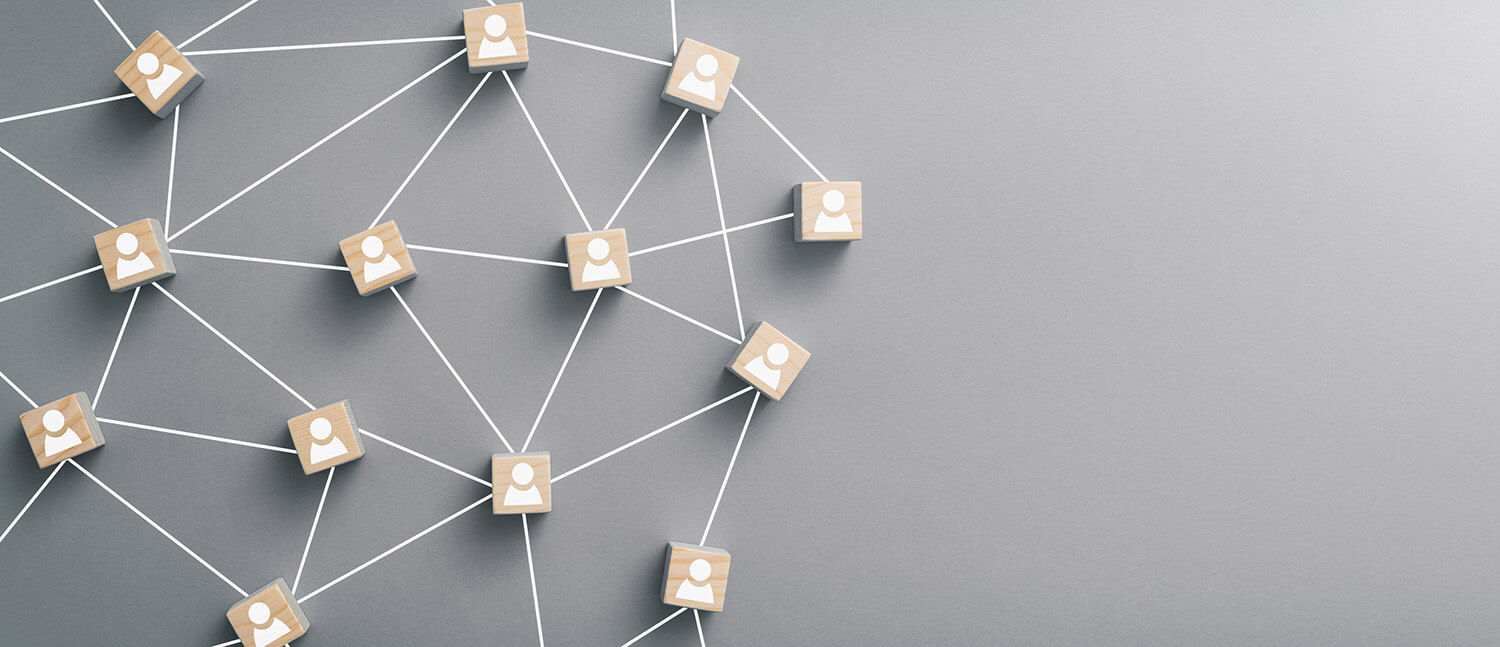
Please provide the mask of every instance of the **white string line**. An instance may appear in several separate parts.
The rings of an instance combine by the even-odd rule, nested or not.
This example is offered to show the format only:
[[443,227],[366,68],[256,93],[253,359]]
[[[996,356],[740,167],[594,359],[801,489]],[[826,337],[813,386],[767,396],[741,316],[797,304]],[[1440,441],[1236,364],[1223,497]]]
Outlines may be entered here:
[[129,98],[135,96],[132,92],[119,95],[52,108],[8,117],[4,118],[0,118],[0,124],[21,120],[33,117],[56,113]]
[[789,147],[823,182],[829,182],[828,178],[819,170],[812,163],[776,126],[772,124],[758,108],[735,86],[731,84],[730,89]]
[[528,568],[530,575],[533,601],[536,615],[536,621],[539,643],[539,647],[545,647],[537,589],[536,580],[529,529],[528,514],[522,514],[523,527],[528,563]]
[[672,48],[675,56],[678,50],[679,43],[676,11],[675,6],[675,0],[671,0],[670,4],[672,36]]
[[227,647],[238,644],[242,644],[242,641],[238,639],[233,640],[229,641],[212,646],[213,647]]
[[700,541],[698,545],[706,545],[707,538],[728,483],[734,466],[748,431],[748,427],[761,397],[761,393],[757,392],[747,415],[740,435],[732,454],[731,459],[720,487]]
[[184,255],[263,263],[345,272],[351,271],[346,267],[331,265],[273,259],[188,250],[176,249],[171,249],[170,253]]
[[242,596],[248,597],[248,593],[162,527],[123,497],[74,460],[69,458],[66,463],[74,466],[103,489],[163,535],[230,586]]
[[124,334],[141,289],[138,285],[133,291],[131,298],[112,349],[108,359],[92,402],[93,409],[97,410],[100,397],[103,389],[111,370],[121,344]]
[[629,647],[656,630],[679,615],[688,610],[688,608],[683,606],[643,632],[622,645],[621,647]]
[[534,264],[567,268],[567,263],[502,255],[458,250],[413,244],[407,244],[406,248],[410,249],[474,257]]
[[526,35],[538,38],[576,46],[583,48],[611,54],[671,68],[672,62],[660,60],[616,50],[549,35],[528,30]]
[[740,344],[744,341],[707,325],[680,312],[622,286],[613,286],[617,289],[673,315],[730,341],[736,344]]
[[312,525],[291,590],[294,597],[300,582],[311,547],[331,485],[336,467],[332,466],[328,471],[328,476],[313,520]]
[[249,0],[249,1],[192,36],[177,45],[177,49],[180,51],[201,37],[251,6],[260,0]]
[[466,383],[439,347],[404,299],[393,286],[391,291],[397,299],[450,372],[455,378],[489,425],[505,446],[508,451],[514,453],[514,449],[477,399]]
[[0,378],[14,390],[19,395],[34,409],[40,406],[28,395],[22,390],[2,371],[0,371]]
[[4,155],[65,196],[106,223],[112,228],[119,227],[114,222],[41,173],[2,147],[0,147],[0,153]]
[[708,118],[706,114],[702,116],[702,121],[716,201],[726,256],[739,329],[741,338],[745,338],[745,326],[730,247],[716,167],[709,131]]
[[133,50],[137,47],[123,31],[109,12],[102,4],[99,0],[94,0],[94,2],[104,16],[124,41],[129,49]]
[[367,436],[408,454],[477,483],[485,487],[493,487],[492,483],[429,457],[390,440],[363,429],[357,431]]
[[602,294],[603,288],[598,288],[596,293],[571,343],[563,361],[553,381],[530,430],[522,445],[521,452],[526,451],[553,396],[563,374],[589,321]]
[[632,257],[688,243],[715,237],[725,234],[735,232],[770,223],[793,218],[795,214],[789,214],[768,218],[726,229],[722,229],[664,244],[629,252],[628,256]]
[[165,295],[193,318],[268,376],[289,393],[300,401],[311,410],[316,410],[315,406],[281,379],[271,372],[262,364],[251,356],[181,301],[157,283],[150,284]]
[[336,42],[298,45],[254,47],[211,50],[187,51],[182,52],[184,56],[191,57],[224,54],[253,53],[351,47],[380,45],[463,40],[465,35],[451,36],[427,37],[360,41]]
[[418,171],[425,163],[438,145],[445,137],[485,84],[489,80],[493,73],[485,73],[474,89],[461,105],[434,140],[379,212],[367,229],[374,228],[383,218],[395,201],[408,185]]
[[176,238],[218,212],[244,195],[357,123],[453,61],[466,53],[465,49],[457,52],[360,114],[229,198],[167,238],[169,242]]
[[102,269],[102,265],[96,265],[94,267],[71,274],[4,297],[0,297],[0,303],[14,299],[43,289]]
[[649,159],[647,163],[602,229],[609,229],[641,182],[688,113],[688,109],[684,108],[676,121]]
[[703,629],[699,610],[693,608],[693,613],[698,635],[700,642],[700,647],[706,647],[706,641],[704,637]]
[[66,462],[59,463],[51,472],[2,533],[0,531],[0,543],[4,540],[42,493],[66,464]]
[[577,199],[575,195],[538,128],[536,123],[517,90],[507,70],[502,70],[503,75],[518,104],[540,143],[580,217],[589,231],[594,230]]
[[221,437],[201,434],[118,420],[98,416],[98,421],[121,426],[217,442],[297,455],[296,449],[275,446]]
[[551,483],[556,483],[567,477],[648,439],[734,399],[754,389],[754,387],[747,387],[642,436],[568,471],[561,475],[551,479]]
[[169,160],[169,174],[167,188],[166,206],[163,224],[163,231],[170,231],[172,201],[173,197],[179,126],[180,124],[181,104],[174,110],[171,148]]
[[297,604],[303,604],[330,588],[373,564],[457,518],[463,514],[493,499],[493,492],[449,516],[410,538],[400,543],[303,597],[296,600]]

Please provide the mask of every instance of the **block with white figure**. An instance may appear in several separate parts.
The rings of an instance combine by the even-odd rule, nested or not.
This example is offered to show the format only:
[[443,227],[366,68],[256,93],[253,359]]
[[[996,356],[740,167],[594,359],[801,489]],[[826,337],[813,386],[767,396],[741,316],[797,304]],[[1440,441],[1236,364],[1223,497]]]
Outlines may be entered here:
[[114,292],[124,292],[145,284],[175,275],[175,266],[167,246],[162,224],[154,218],[147,218],[99,234],[94,237],[96,247],[110,290]]
[[747,337],[732,357],[726,368],[774,400],[780,400],[810,358],[810,353],[767,322],[760,322],[751,329]]
[[608,230],[570,234],[564,238],[572,288],[574,292],[606,287],[629,285],[632,281],[625,229]]
[[729,553],[723,549],[677,542],[669,542],[662,591],[662,601],[666,604],[708,611],[718,612],[723,611],[731,558]]
[[157,118],[164,118],[193,91],[202,83],[205,77],[178,50],[159,30],[143,41],[129,57],[116,68],[115,74]]
[[373,228],[340,241],[339,246],[360,296],[368,296],[382,289],[402,283],[415,277],[416,271],[395,221],[388,221]]
[[665,101],[714,117],[722,112],[740,61],[739,57],[691,39],[683,38],[661,97]]
[[795,185],[793,189],[794,219],[794,238],[796,242],[834,242],[860,240],[862,236],[862,205],[861,182],[808,182]]
[[44,468],[103,446],[105,442],[87,393],[79,392],[19,415],[22,425],[39,467]]
[[463,26],[467,48],[469,71],[476,74],[525,68],[529,61],[529,54],[523,6],[522,2],[502,5],[474,8],[463,11]]
[[227,613],[228,619],[241,642],[247,647],[280,647],[304,635],[310,627],[308,618],[300,608],[284,579],[280,578],[235,605]]
[[493,513],[498,515],[551,512],[550,485],[551,481],[550,452],[526,452],[524,453],[494,454],[492,460]]
[[348,399],[289,419],[288,426],[304,472],[308,475],[361,458],[365,450]]

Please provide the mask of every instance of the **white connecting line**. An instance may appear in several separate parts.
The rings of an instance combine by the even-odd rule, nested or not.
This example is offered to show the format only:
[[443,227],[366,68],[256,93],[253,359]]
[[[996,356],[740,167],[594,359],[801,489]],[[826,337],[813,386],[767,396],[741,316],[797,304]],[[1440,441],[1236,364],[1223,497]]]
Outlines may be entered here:
[[661,250],[696,241],[717,237],[723,234],[731,233],[770,223],[794,218],[794,214],[789,213],[748,223],[734,227],[714,231],[664,244],[629,252],[628,256],[632,257]]
[[551,483],[556,483],[582,470],[614,455],[639,443],[649,439],[678,425],[734,399],[754,389],[754,386],[745,388],[663,426],[602,455],[551,479]]
[[275,446],[197,433],[178,430],[102,417],[97,417],[98,421],[114,425],[186,437],[277,452],[291,454],[297,454],[296,449]]
[[482,258],[558,267],[569,267],[566,263],[562,262],[541,260],[494,254],[465,251],[413,244],[406,244],[408,249]]
[[227,21],[258,2],[260,0],[249,0],[249,1],[192,36],[177,45],[179,51],[185,48],[195,41]]
[[623,286],[613,286],[617,289],[642,301],[723,338],[737,344],[743,343],[743,341],[707,325],[680,312],[665,305],[648,298]]
[[422,460],[489,488],[493,487],[492,483],[429,457],[385,438],[363,429],[358,429],[359,432],[369,437]]
[[674,55],[677,53],[679,44],[677,20],[675,5],[675,0],[670,0],[671,25],[672,31],[672,47]]
[[707,539],[715,517],[721,502],[734,466],[746,436],[750,422],[762,393],[757,392],[747,415],[740,435],[732,454],[731,459],[720,487],[700,541],[698,545],[707,545]]
[[134,50],[136,46],[120,27],[116,21],[99,0],[94,0],[94,3],[111,25],[118,33],[129,49]]
[[522,514],[523,529],[531,584],[533,601],[536,615],[536,624],[539,643],[539,647],[545,647],[541,619],[534,564],[532,555],[531,536],[530,538],[528,515]]
[[741,338],[745,338],[745,326],[730,247],[719,184],[709,130],[708,115],[702,115],[702,122],[708,154],[716,201],[726,256],[739,329]]
[[679,126],[690,111],[685,108],[649,159],[647,163],[602,229],[609,229],[639,185]]
[[657,623],[636,636],[622,645],[621,647],[629,647],[678,616],[688,610],[687,607],[682,607],[667,616]]
[[80,199],[2,147],[0,147],[0,153],[7,157],[38,178],[42,180],[50,186],[113,228],[119,227],[114,222]]
[[706,647],[706,642],[703,630],[700,613],[698,609],[693,609],[694,618],[700,643],[700,647]]
[[100,397],[119,349],[124,334],[140,292],[141,288],[136,286],[133,292],[111,352],[109,356],[94,397],[91,403],[94,410],[98,410]]
[[730,88],[794,153],[824,182],[829,181],[827,177],[813,165],[811,161],[794,145],[790,142],[788,138],[766,118],[764,114],[735,86],[731,84]]
[[17,115],[0,119],[0,124],[27,119],[33,117],[56,113],[135,97],[133,93],[124,94],[73,104]]
[[7,384],[33,408],[39,408],[39,405],[7,376],[2,372],[0,372],[0,380],[3,380]]
[[571,45],[587,49],[668,67],[672,67],[672,62],[660,60],[621,51],[598,46],[528,30],[527,35],[533,37]]
[[526,451],[553,396],[563,374],[568,365],[580,339],[589,322],[604,288],[596,289],[595,295],[571,343],[563,361],[528,434],[522,445],[521,452]]
[[507,70],[501,71],[513,95],[534,132],[546,155],[564,187],[578,214],[583,221],[587,229],[591,231],[594,229],[584,212],[568,182],[562,172],[553,154],[541,134],[537,125],[518,92]]
[[328,495],[336,468],[336,465],[328,469],[328,474],[322,494],[319,501],[308,537],[291,590],[292,594],[295,595],[302,577],[310,550]]
[[71,274],[4,297],[0,297],[0,303],[14,299],[64,282],[103,269],[101,264],[94,267]]
[[462,40],[466,37],[462,35],[450,36],[426,37],[359,41],[337,42],[297,45],[256,47],[211,50],[183,51],[183,55],[189,57],[228,54],[272,52],[369,46]]
[[437,136],[376,216],[367,229],[373,228],[382,220],[389,209],[450,130],[491,76],[492,72],[484,74],[474,89],[461,105]]
[[396,289],[392,286],[391,291],[450,372],[455,378],[486,421],[505,446],[508,451],[514,453],[514,449],[494,422],[468,386],[439,347],[404,299]]
[[172,205],[175,179],[175,172],[178,144],[178,137],[182,107],[180,103],[173,113],[173,126],[169,164],[169,172],[167,188],[166,205],[163,223],[163,231],[170,231],[171,219],[171,209]]
[[345,272],[351,271],[346,267],[312,263],[235,255],[177,249],[170,249],[172,254],[213,258],[300,267]]
[[0,542],[3,542],[7,536],[51,482],[55,478],[57,474],[67,463],[65,462],[58,464],[47,477],[2,533],[0,531]]

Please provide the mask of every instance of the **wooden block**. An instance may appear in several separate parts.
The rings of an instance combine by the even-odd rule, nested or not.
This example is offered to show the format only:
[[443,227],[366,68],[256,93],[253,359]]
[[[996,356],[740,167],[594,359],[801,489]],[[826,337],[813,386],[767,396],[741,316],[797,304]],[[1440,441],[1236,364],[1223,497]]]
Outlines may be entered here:
[[384,288],[402,283],[415,277],[416,271],[395,221],[388,221],[373,228],[340,241],[339,246],[360,295],[368,296]]
[[146,106],[157,118],[164,118],[194,90],[202,83],[205,78],[159,30],[149,37],[123,62],[114,70],[117,76]]
[[310,627],[308,619],[299,606],[284,579],[280,578],[236,604],[227,612],[227,616],[237,635],[246,647],[280,647],[305,634]]
[[729,553],[722,549],[669,541],[662,593],[662,600],[666,604],[716,612],[723,610],[731,558]]
[[750,332],[746,340],[735,353],[726,368],[773,399],[779,401],[796,378],[810,357],[810,353],[767,322],[759,322]]
[[608,230],[570,234],[564,237],[573,292],[630,284],[632,280],[625,229]]
[[739,64],[739,57],[691,39],[683,38],[661,98],[666,101],[713,117],[721,113],[730,91],[730,87]]
[[551,477],[549,452],[527,452],[529,453],[493,454],[492,461],[493,513],[497,515],[506,514],[543,513],[551,511],[550,483]]
[[175,266],[169,252],[161,223],[152,217],[131,223],[94,236],[97,251],[111,291],[120,292],[175,275]]
[[20,420],[39,467],[44,468],[103,446],[105,442],[87,394],[79,392],[22,414]]
[[308,475],[361,458],[365,452],[364,447],[348,399],[295,417],[287,422],[304,471]]
[[862,239],[861,182],[808,182],[795,185],[793,189],[795,232],[794,237],[796,242],[832,242],[857,240]]
[[528,65],[529,59],[523,4],[514,3],[504,5],[480,7],[463,11],[463,25],[467,46],[469,71],[476,74],[524,68]]

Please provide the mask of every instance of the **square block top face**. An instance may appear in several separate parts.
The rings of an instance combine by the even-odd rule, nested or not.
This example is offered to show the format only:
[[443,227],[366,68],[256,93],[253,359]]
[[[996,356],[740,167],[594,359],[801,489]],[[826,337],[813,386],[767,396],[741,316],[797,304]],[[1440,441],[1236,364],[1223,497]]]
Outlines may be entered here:
[[496,6],[488,6],[465,10],[462,16],[470,72],[482,72],[523,67],[529,60],[529,56],[523,6],[521,2]]
[[395,221],[389,221],[374,228],[342,240],[339,245],[354,282],[361,296],[367,296],[383,288],[397,284],[416,276],[416,271]]
[[666,604],[716,612],[723,611],[731,559],[730,554],[722,549],[673,542],[668,545],[666,570],[664,578],[663,600]]
[[158,31],[149,37],[123,62],[114,70],[117,77],[154,113],[158,112],[200,74],[193,65]]
[[690,105],[700,107],[715,115],[722,111],[740,60],[737,56],[685,37],[682,42],[663,93],[680,101],[679,105]]
[[284,579],[278,579],[234,606],[228,611],[227,616],[237,635],[246,647],[280,647],[305,634],[310,626],[307,618],[297,604]]
[[492,459],[493,507],[494,514],[546,513],[551,511],[550,484],[551,480],[550,452],[530,452],[529,453],[495,454]]
[[632,280],[627,247],[626,233],[623,228],[593,232],[570,234],[565,237],[565,243],[572,289],[578,291],[631,284]]
[[801,371],[812,354],[766,322],[761,322],[754,328],[729,365],[729,370],[759,389],[773,400],[780,400]]
[[346,400],[294,417],[288,421],[288,426],[305,474],[310,474],[358,459],[364,454],[363,444],[349,404]]
[[19,418],[39,466],[44,468],[94,449],[104,444],[87,395],[81,391],[22,414]]
[[118,292],[174,275],[175,268],[165,242],[164,232],[161,223],[155,219],[143,219],[94,236],[95,245],[111,291]]
[[862,239],[862,213],[861,182],[810,182],[798,185],[797,194],[799,240],[812,241],[849,241]]

